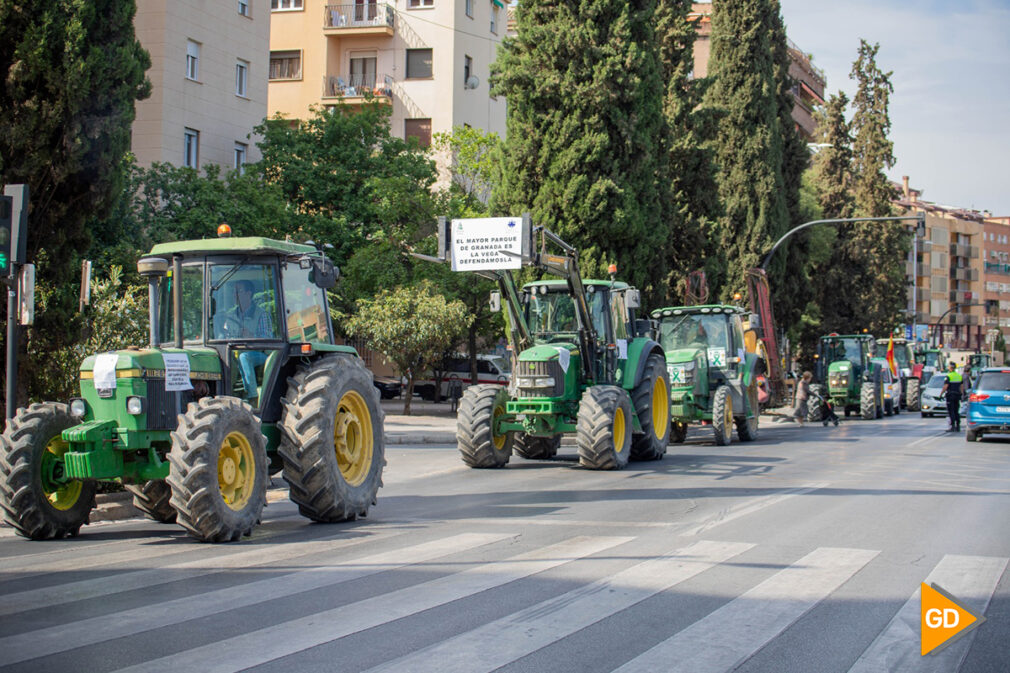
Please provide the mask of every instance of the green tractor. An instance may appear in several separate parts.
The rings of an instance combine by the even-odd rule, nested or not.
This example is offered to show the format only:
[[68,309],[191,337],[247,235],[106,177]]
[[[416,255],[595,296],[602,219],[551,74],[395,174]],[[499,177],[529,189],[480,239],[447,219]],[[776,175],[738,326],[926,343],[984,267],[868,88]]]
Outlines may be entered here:
[[947,371],[947,367],[946,356],[942,349],[934,348],[926,348],[915,351],[914,358],[916,363],[922,365],[921,385],[925,386],[932,377],[937,374],[944,375]]
[[[853,413],[860,413],[864,419],[869,420],[884,417],[885,397],[880,366],[871,363],[875,349],[873,336],[863,335],[845,335],[831,334],[820,338],[819,342],[815,378],[819,382],[812,387],[816,394],[830,399],[836,409],[843,409],[846,417]],[[820,406],[811,404],[808,419],[815,421],[820,420]]]
[[977,381],[979,376],[984,368],[992,366],[992,356],[987,353],[973,353],[968,356],[966,366],[966,372],[972,384]]
[[[503,297],[507,302],[507,332],[514,361],[510,386],[476,385],[468,387],[459,403],[456,437],[463,462],[472,468],[499,468],[505,466],[513,454],[526,459],[548,459],[556,455],[564,434],[574,434],[581,466],[591,469],[622,469],[631,460],[658,460],[665,455],[669,432],[669,384],[662,348],[650,338],[650,321],[635,319],[640,300],[638,291],[623,282],[581,279],[577,251],[544,227],[533,228],[528,216],[522,217],[523,264],[559,276],[560,280],[536,281],[518,289],[509,268],[492,268],[477,272],[496,281],[500,289],[491,296],[492,308],[500,310]],[[450,260],[451,233],[443,220],[439,227],[441,259],[424,257],[434,261]],[[533,251],[532,238],[540,235],[540,252]],[[559,255],[545,252],[548,245],[559,250]],[[462,223],[455,219],[453,229]]]
[[748,351],[745,343],[743,321],[747,313],[743,308],[726,305],[701,305],[656,309],[650,315],[659,323],[659,341],[666,353],[666,363],[671,384],[672,442],[680,443],[685,440],[689,423],[699,423],[712,426],[716,444],[721,446],[731,443],[734,424],[740,441],[756,440],[760,413],[756,380],[757,354]]
[[225,542],[249,535],[260,519],[271,473],[281,472],[302,515],[319,522],[347,521],[365,515],[375,500],[384,464],[383,416],[371,375],[352,348],[335,344],[325,291],[336,282],[337,270],[315,246],[251,237],[184,241],[157,245],[137,265],[149,282],[149,345],[88,356],[80,367],[80,396],[67,403],[46,402],[20,409],[0,439],[0,506],[4,520],[23,536],[37,540],[74,536],[89,519],[99,482],[119,482],[134,494],[134,504],[152,520],[179,523],[198,541]]

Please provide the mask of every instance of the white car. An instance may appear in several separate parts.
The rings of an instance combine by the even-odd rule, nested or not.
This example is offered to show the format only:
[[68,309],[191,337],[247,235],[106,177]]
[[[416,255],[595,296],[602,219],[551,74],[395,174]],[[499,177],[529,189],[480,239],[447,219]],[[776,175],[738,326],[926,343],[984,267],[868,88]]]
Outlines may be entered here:
[[883,398],[883,411],[885,416],[889,416],[900,412],[901,385],[901,380],[900,376],[892,376],[890,369],[885,366],[882,370]]
[[942,375],[932,377],[920,393],[920,409],[922,417],[932,417],[938,414],[942,416],[947,416],[947,410],[946,401],[941,395],[942,386],[947,378]]

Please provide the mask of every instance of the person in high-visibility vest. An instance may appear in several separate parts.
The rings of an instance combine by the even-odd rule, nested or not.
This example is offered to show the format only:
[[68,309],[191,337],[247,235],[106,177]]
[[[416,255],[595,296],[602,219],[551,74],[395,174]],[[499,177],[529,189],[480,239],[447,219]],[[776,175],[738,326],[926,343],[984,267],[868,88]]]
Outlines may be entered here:
[[946,380],[941,390],[941,396],[945,397],[949,419],[949,424],[948,431],[960,431],[960,406],[963,393],[963,378],[961,374],[957,372],[957,365],[952,361],[949,365],[949,370],[946,376]]

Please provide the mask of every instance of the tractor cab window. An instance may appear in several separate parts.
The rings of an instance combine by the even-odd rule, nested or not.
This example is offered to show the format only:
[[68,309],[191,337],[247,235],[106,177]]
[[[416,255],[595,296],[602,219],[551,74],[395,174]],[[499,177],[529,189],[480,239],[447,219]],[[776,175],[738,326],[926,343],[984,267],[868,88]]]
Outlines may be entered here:
[[284,267],[283,286],[286,318],[287,340],[295,342],[329,342],[328,308],[325,291],[311,281],[312,269],[303,269],[296,263],[289,263]]
[[928,367],[938,367],[938,353],[934,352],[925,352],[916,354],[915,358],[918,363],[921,363]]
[[612,292],[610,305],[611,311],[611,321],[614,327],[614,339],[628,339],[627,324],[627,311],[625,303],[625,292]]
[[854,339],[832,339],[827,343],[827,347],[825,351],[825,360],[827,364],[840,361],[847,361],[856,366],[861,366],[863,354],[863,350],[860,342]]
[[906,369],[910,367],[910,365],[907,347],[905,345],[895,344],[893,349],[896,365],[900,369]]
[[225,264],[211,264],[210,281],[211,331],[213,339],[230,341],[262,339],[275,340],[279,338],[276,293],[276,266],[264,264]]
[[[203,331],[203,277],[204,265],[201,263],[182,266],[182,299],[183,341],[202,341]],[[174,279],[171,271],[160,281],[159,304],[159,332],[163,343],[172,343],[175,339],[175,330],[173,288]]]
[[730,347],[729,338],[729,331],[726,326],[726,317],[722,314],[702,314],[695,313],[663,319],[660,326],[660,342],[664,349],[668,351],[686,348],[704,348],[721,350],[724,355]]
[[[529,293],[524,308],[526,321],[535,337],[540,342],[556,341],[560,336],[569,341],[574,338],[578,330],[575,305],[566,288],[543,292],[539,291],[543,286],[534,286]],[[605,304],[608,293],[595,291],[586,293],[592,322],[599,338],[604,340],[608,334],[606,318],[609,309]]]

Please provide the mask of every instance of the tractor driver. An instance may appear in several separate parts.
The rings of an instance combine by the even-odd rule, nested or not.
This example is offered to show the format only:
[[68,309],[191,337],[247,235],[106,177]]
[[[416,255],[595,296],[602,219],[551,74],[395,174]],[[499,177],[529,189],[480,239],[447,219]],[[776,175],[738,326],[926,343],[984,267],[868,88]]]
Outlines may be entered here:
[[707,348],[709,344],[707,333],[703,325],[700,321],[696,323],[696,329],[688,345],[698,347]]
[[[271,338],[275,336],[270,318],[266,312],[253,301],[254,286],[250,280],[238,280],[231,285],[235,299],[235,305],[226,311],[216,322],[219,326],[219,338],[240,339]],[[268,357],[264,351],[248,350],[237,354],[246,400],[254,400],[258,395],[255,368],[264,364]]]

